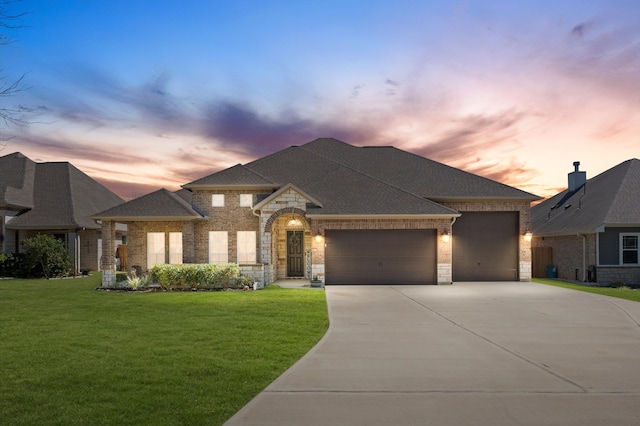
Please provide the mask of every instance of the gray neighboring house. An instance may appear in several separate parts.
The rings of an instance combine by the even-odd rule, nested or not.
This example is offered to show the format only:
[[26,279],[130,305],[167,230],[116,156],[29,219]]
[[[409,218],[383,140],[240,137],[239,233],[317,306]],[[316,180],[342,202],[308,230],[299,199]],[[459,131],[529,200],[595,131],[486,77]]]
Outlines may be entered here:
[[579,162],[574,163],[575,170],[568,175],[568,189],[532,208],[532,227],[534,252],[539,248],[550,248],[552,253],[551,264],[556,266],[557,278],[602,283],[640,283],[640,159],[630,159],[588,180],[585,172],[579,170]]
[[[539,197],[506,185],[391,147],[356,147],[331,138],[322,138],[297,147],[293,146],[243,165],[239,164],[189,183],[176,193],[160,190],[94,215],[103,225],[104,254],[114,253],[112,236],[117,223],[128,224],[128,264],[144,272],[156,263],[238,263],[243,273],[264,284],[283,278],[318,278],[329,284],[449,284],[455,281],[529,280],[531,276],[530,240],[526,235],[530,225],[530,204]],[[103,258],[103,286],[114,284],[114,258]]]
[[[21,252],[21,241],[37,234],[47,234],[55,236],[64,242],[72,258],[74,271],[78,273],[81,269],[100,270],[99,260],[101,256],[100,225],[90,215],[125,202],[121,198],[67,162],[51,162],[37,163],[17,152],[0,157],[0,246],[4,254]],[[121,241],[127,227],[120,226],[116,237]]]

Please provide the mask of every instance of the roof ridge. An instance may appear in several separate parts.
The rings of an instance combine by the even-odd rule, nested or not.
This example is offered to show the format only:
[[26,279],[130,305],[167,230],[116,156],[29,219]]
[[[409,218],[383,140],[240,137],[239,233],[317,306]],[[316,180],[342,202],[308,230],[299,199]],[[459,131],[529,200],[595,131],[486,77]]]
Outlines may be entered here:
[[66,164],[66,167],[64,169],[64,176],[67,180],[65,184],[66,190],[70,191],[69,192],[69,205],[70,211],[69,211],[71,218],[70,222],[77,227],[81,226],[76,219],[75,209],[76,205],[74,201],[74,192],[72,186],[72,180],[70,170],[71,163],[67,162],[48,162],[46,163],[39,163],[42,164]]
[[619,180],[611,202],[608,208],[604,217],[604,221],[606,222],[613,210],[617,208],[617,202],[619,197],[621,196],[620,191],[622,186],[626,181],[627,177],[631,170],[634,164],[634,159],[640,163],[640,161],[634,158],[624,161],[616,166],[594,177],[594,179],[609,171],[611,171],[619,167],[626,166],[624,171],[621,176],[621,179]]
[[[356,173],[394,189],[418,199],[437,205],[452,211],[453,212],[458,213],[458,212],[448,207],[429,199],[399,187],[395,185],[392,185],[380,179],[370,175],[345,164],[338,162],[331,158],[316,153],[304,148],[304,146],[299,147],[300,148],[304,149],[308,152],[325,159],[341,167],[343,167]],[[336,140],[336,141],[356,150],[363,147],[356,147],[347,143],[340,141]],[[391,148],[396,149],[398,148],[385,146],[386,147],[372,146],[367,147],[370,148]]]

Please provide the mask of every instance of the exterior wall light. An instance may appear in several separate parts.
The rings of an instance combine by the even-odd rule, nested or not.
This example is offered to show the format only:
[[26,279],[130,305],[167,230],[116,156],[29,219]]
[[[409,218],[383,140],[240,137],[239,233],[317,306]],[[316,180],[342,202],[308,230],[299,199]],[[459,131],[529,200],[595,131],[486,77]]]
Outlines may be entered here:
[[316,242],[321,243],[323,238],[321,234],[319,233],[317,233],[314,238]]
[[450,240],[450,236],[448,231],[446,230],[445,229],[441,235],[441,238],[444,243],[448,243]]
[[524,240],[527,242],[531,242],[532,240],[532,236],[533,236],[531,232],[527,230],[524,234]]

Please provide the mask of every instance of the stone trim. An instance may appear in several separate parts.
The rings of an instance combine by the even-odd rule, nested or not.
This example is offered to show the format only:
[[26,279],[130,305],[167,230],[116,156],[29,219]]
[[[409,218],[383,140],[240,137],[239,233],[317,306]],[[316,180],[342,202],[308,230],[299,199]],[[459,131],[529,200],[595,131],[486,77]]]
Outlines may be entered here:
[[286,207],[274,212],[266,222],[264,226],[264,233],[270,233],[274,223],[277,218],[283,215],[290,214],[296,214],[300,216],[309,224],[308,218],[307,220],[306,216],[306,212],[300,208],[292,207]]

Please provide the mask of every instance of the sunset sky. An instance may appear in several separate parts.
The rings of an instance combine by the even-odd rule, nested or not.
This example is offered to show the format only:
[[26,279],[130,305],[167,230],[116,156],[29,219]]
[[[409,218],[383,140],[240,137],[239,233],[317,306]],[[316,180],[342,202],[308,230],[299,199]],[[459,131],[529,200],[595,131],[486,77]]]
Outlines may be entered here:
[[260,0],[75,0],[27,0],[10,6],[12,12],[29,12],[17,22],[23,26],[8,32],[14,43],[0,47],[3,84],[26,73],[23,92],[1,100],[0,107],[25,107],[29,126],[0,126],[1,134],[10,137],[0,155],[19,151],[36,161],[68,161],[128,200],[161,187],[171,189],[224,168],[321,137],[333,137],[355,145],[391,145],[546,197],[564,188],[576,160],[589,178],[628,159],[640,157],[640,0],[521,0],[517,1],[337,0],[308,1]]

